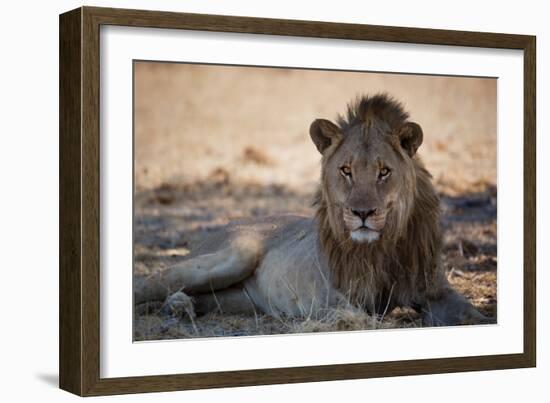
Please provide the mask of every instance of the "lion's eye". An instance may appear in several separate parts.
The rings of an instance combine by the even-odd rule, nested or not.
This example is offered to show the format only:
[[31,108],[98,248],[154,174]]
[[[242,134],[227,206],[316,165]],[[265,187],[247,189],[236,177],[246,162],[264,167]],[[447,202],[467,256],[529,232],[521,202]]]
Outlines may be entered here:
[[379,173],[379,177],[382,179],[384,179],[388,177],[390,175],[391,171],[389,168],[385,167],[381,169]]
[[347,177],[351,177],[352,173],[351,171],[351,167],[347,166],[342,166],[340,169],[341,173],[345,176]]

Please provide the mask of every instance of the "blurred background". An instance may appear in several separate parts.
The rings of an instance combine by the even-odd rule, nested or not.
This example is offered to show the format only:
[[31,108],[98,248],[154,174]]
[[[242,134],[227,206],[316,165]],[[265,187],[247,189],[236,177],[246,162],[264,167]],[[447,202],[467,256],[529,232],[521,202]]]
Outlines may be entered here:
[[302,190],[314,185],[319,173],[319,155],[310,140],[308,130],[310,123],[317,118],[333,119],[340,113],[344,113],[347,103],[358,95],[387,92],[402,102],[411,115],[424,129],[424,142],[419,151],[438,183],[456,192],[484,182],[494,184],[496,177],[496,79],[322,71],[138,62],[135,66],[135,117],[136,185],[144,190],[168,182],[186,183],[204,179],[219,169],[227,171],[233,180],[280,184]]
[[[496,153],[497,79],[398,74],[201,65],[137,61],[134,65],[135,145],[135,274],[146,274],[163,269],[181,259],[212,230],[233,220],[290,212],[312,215],[311,201],[320,173],[320,156],[309,137],[309,125],[316,118],[335,119],[357,95],[387,92],[401,102],[413,120],[423,126],[424,138],[419,154],[434,177],[434,182],[442,200],[445,240],[444,261],[450,281],[487,315],[496,316]],[[180,321],[168,324],[157,315],[136,315],[135,336],[137,340],[203,336],[277,333],[304,331],[304,326],[290,327],[265,318],[258,320],[211,315],[192,324]],[[387,325],[392,327],[418,325],[418,319],[410,312],[396,312]],[[368,325],[362,322],[345,327],[363,328]]]

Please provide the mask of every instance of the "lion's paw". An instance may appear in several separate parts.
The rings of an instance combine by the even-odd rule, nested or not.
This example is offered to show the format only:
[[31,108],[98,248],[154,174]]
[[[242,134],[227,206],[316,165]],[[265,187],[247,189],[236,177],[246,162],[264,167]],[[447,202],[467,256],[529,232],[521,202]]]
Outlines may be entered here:
[[186,314],[191,318],[196,318],[196,312],[195,314],[193,299],[181,291],[177,291],[179,292],[174,293],[168,297],[161,308],[161,312],[166,315],[177,316],[182,316]]
[[473,325],[492,324],[496,323],[495,318],[488,317],[479,312],[478,310],[472,307],[472,309],[465,313],[461,319],[463,324],[468,325]]

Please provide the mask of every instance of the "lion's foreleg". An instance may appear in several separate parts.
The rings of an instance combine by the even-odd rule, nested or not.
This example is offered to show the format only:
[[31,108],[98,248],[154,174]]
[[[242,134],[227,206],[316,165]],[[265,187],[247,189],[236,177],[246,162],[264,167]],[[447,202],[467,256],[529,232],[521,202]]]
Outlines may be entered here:
[[168,297],[161,308],[161,312],[168,315],[175,315],[177,316],[186,315],[194,319],[197,315],[202,315],[207,313],[216,311],[222,314],[244,314],[257,315],[258,313],[255,305],[244,288],[238,287],[231,287],[222,290],[196,294],[191,297],[181,291],[177,291]]
[[209,312],[216,311],[223,314],[257,314],[256,307],[244,288],[240,287],[230,287],[230,288],[218,291],[203,293],[194,296],[195,308],[197,315],[205,314]]
[[453,289],[449,287],[442,292],[437,298],[429,299],[425,302],[421,308],[422,321],[424,326],[448,326],[466,324],[475,324],[488,323],[492,320],[486,317],[482,314],[463,296]]

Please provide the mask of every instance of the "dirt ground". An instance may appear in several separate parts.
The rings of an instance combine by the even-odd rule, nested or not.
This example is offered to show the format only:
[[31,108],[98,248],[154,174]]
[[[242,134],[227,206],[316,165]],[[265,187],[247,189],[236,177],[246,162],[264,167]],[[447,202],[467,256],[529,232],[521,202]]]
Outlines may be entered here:
[[[134,274],[141,275],[164,269],[187,254],[216,227],[237,219],[292,212],[312,214],[311,201],[319,176],[320,158],[308,135],[309,124],[316,118],[334,119],[356,95],[386,91],[404,103],[412,118],[424,128],[424,140],[419,153],[434,177],[434,182],[442,200],[444,239],[444,262],[450,282],[473,302],[481,312],[496,319],[497,300],[496,163],[496,80],[488,79],[388,74],[337,72],[139,62],[135,64],[135,193]],[[138,306],[134,320],[134,340],[307,332],[420,326],[419,317],[412,311],[399,308],[382,318],[336,310],[323,321],[277,320],[266,315],[245,316],[211,313],[193,320],[165,317],[156,312],[156,306],[150,306],[149,312]]]

